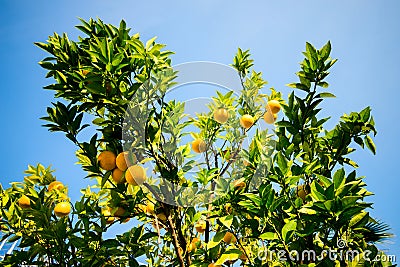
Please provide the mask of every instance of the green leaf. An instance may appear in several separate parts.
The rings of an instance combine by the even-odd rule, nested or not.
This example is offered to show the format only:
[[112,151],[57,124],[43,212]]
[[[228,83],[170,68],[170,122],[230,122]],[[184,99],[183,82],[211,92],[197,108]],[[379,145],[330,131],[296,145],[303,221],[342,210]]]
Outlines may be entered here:
[[276,123],[276,126],[280,127],[284,127],[288,128],[289,127],[293,127],[293,126],[290,122],[286,121],[280,121]]
[[207,247],[207,249],[210,249],[216,247],[222,240],[225,234],[225,232],[217,232],[212,239],[208,242]]
[[335,189],[337,189],[345,183],[345,172],[343,168],[341,168],[337,170],[334,175],[333,178]]
[[306,42],[306,50],[308,55],[309,63],[310,61],[310,66],[312,70],[316,70],[318,66],[317,67],[318,58],[316,49],[310,44],[311,43]]
[[293,88],[299,89],[304,91],[309,92],[309,88],[310,89],[308,86],[301,83],[290,83],[285,86],[287,86]]
[[260,206],[261,202],[261,198],[257,195],[250,193],[244,193],[246,194],[242,194],[244,195],[251,200],[257,205],[255,206]]
[[376,154],[376,147],[371,137],[367,135],[368,136],[365,136],[364,140],[365,144],[368,148],[373,154]]
[[286,174],[288,167],[288,162],[284,155],[279,151],[277,154],[276,158],[277,162],[278,165],[283,174]]
[[229,229],[231,227],[233,220],[233,216],[232,214],[224,217],[219,218],[219,220],[223,225]]
[[308,208],[304,207],[300,209],[299,212],[302,213],[310,215],[316,214],[317,212],[313,209]]
[[261,239],[264,240],[274,240],[278,238],[277,234],[273,232],[267,232],[262,234],[258,237]]
[[354,136],[354,141],[363,148],[364,148],[364,143],[362,138],[358,136],[356,136],[355,138]]
[[319,93],[316,97],[323,98],[333,98],[337,97],[333,94],[328,92],[321,92],[323,93]]
[[371,109],[369,106],[367,107],[361,111],[359,115],[360,115],[362,122],[366,123],[369,119],[370,117]]
[[318,201],[325,201],[326,199],[323,188],[318,183],[314,181],[311,185],[311,194],[312,198]]
[[220,257],[216,262],[215,265],[219,265],[221,266],[227,261],[234,261],[238,259],[242,253],[240,250],[236,249],[232,249],[232,250],[227,251],[223,254]]
[[343,204],[343,209],[345,209],[349,207],[351,207],[355,205],[358,199],[363,198],[360,196],[346,196],[342,198],[341,197],[342,206]]
[[283,226],[282,231],[282,236],[286,244],[291,235],[291,231],[292,233],[297,227],[297,221],[295,220],[291,220]]
[[329,86],[330,85],[326,82],[322,82],[324,81],[320,82],[319,81],[318,86],[325,88],[328,88]]
[[329,40],[320,50],[320,56],[322,60],[324,60],[328,59],[329,56],[331,51],[331,44]]
[[357,228],[360,227],[364,226],[368,221],[369,219],[369,213],[367,212],[362,212],[356,215],[350,220],[349,225],[351,227]]

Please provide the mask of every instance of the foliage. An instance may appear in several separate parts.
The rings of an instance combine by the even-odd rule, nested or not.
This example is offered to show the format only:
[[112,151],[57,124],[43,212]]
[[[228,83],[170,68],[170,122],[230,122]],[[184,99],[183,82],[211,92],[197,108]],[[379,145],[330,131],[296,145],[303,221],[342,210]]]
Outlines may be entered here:
[[[0,262],[1,267],[23,264],[70,266],[143,266],[144,260],[148,266],[226,266],[237,264],[244,266],[357,266],[392,266],[390,262],[365,260],[360,257],[331,259],[327,256],[301,259],[289,253],[312,251],[318,256],[329,250],[341,253],[355,250],[361,255],[369,251],[370,260],[380,253],[375,244],[388,236],[388,227],[372,218],[368,211],[373,205],[365,200],[370,194],[363,179],[356,172],[357,164],[350,157],[355,145],[377,152],[371,136],[377,134],[370,107],[343,115],[332,131],[323,128],[329,118],[318,118],[322,101],[335,95],[327,91],[329,70],[337,60],[330,58],[331,46],[330,41],[319,50],[307,42],[298,82],[287,85],[300,91],[293,91],[286,100],[272,88],[269,96],[261,91],[266,83],[261,72],[252,71],[253,62],[248,51],[239,50],[232,66],[237,70],[243,86],[239,98],[231,92],[224,94],[217,92],[207,112],[185,121],[184,104],[177,101],[166,102],[164,98],[176,75],[170,65],[170,52],[152,38],[144,44],[137,33],[132,35],[123,20],[118,27],[92,20],[83,21],[78,28],[86,35],[75,42],[65,35],[53,34],[46,43],[35,44],[50,54],[40,64],[56,82],[44,88],[53,90],[59,101],[47,108],[46,127],[53,132],[63,132],[77,147],[76,155],[87,177],[96,181],[96,185],[82,190],[82,198],[74,203],[72,214],[59,218],[52,211],[58,202],[70,202],[66,187],[49,191],[49,184],[56,180],[51,169],[41,166],[29,166],[24,181],[12,183],[9,189],[0,188],[3,238],[11,242],[20,239],[19,248]],[[132,164],[142,166],[151,162],[155,167],[141,186],[126,182],[126,170],[121,183],[113,179],[113,171],[101,169],[97,157],[101,151],[110,151],[117,155],[125,151],[130,155]],[[276,131],[245,129],[240,120],[243,115],[251,115],[257,125],[268,110],[267,102],[278,99],[285,115],[276,122]],[[188,134],[205,142],[204,162],[196,161],[185,138]],[[137,226],[108,240],[104,235],[112,225],[126,222],[134,218]],[[226,123],[219,123],[213,118],[214,111],[224,108],[229,116]],[[19,207],[18,200],[24,194],[32,201],[29,208]],[[80,140],[83,129],[92,133],[90,140]],[[247,137],[251,138],[250,146],[245,148],[242,141]],[[188,126],[197,127],[197,132],[188,131]],[[212,197],[215,191],[219,197]]]

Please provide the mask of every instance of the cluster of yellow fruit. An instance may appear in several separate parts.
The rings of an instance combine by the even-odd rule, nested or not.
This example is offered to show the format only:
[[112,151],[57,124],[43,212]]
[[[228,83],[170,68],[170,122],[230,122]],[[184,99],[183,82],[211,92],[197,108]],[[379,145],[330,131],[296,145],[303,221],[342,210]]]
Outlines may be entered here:
[[[54,214],[58,217],[64,217],[69,215],[71,211],[71,206],[68,201],[65,201],[69,198],[63,193],[60,193],[60,196],[61,202],[57,203],[54,208]],[[27,195],[23,194],[18,200],[18,205],[23,209],[27,209],[31,207],[31,201],[29,197]],[[48,186],[48,191],[51,192],[55,190],[60,191],[66,187],[59,181],[52,181]]]
[[[280,104],[278,100],[270,100],[267,104],[267,110],[264,114],[264,119],[266,123],[271,124],[275,122],[277,118],[277,114],[281,108]],[[213,114],[214,120],[221,124],[226,123],[229,119],[229,113],[227,109],[223,108],[217,108]],[[255,123],[255,119],[252,115],[248,114],[244,114],[239,120],[241,126],[246,130],[252,127]],[[192,150],[197,153],[202,153],[206,151],[207,145],[205,141],[200,138],[196,138],[192,143]]]
[[113,152],[109,151],[104,151],[99,154],[98,159],[99,164],[101,169],[108,171],[112,171],[112,179],[118,184],[126,182],[131,185],[136,186],[143,184],[146,179],[146,171],[142,166],[135,164],[137,160],[135,155],[128,152],[120,152],[117,157]]
[[275,100],[269,100],[267,104],[267,110],[264,114],[264,121],[269,124],[273,124],[276,121],[277,117],[277,113],[280,111],[281,107],[279,101]]

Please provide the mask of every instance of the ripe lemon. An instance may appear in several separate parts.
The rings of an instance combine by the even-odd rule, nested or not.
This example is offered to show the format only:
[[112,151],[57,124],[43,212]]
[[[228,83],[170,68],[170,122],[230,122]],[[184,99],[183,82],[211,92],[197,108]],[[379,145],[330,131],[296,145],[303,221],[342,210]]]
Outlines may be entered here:
[[281,108],[279,101],[275,100],[271,100],[267,103],[269,107],[270,111],[275,114],[279,112]]
[[268,112],[265,112],[263,117],[265,122],[269,124],[273,124],[276,120],[277,119],[277,115],[276,113],[272,113],[267,111]]
[[197,153],[202,153],[206,151],[206,147],[207,147],[205,142],[201,139],[197,139],[192,142],[192,150]]
[[30,200],[26,195],[22,195],[18,200],[18,204],[21,208],[26,209],[26,208],[30,208]]
[[223,124],[227,122],[229,118],[229,114],[227,110],[223,108],[218,108],[220,109],[215,110],[213,114],[214,116],[214,120],[221,124]]
[[67,202],[61,202],[55,205],[54,212],[57,217],[63,217],[68,216],[71,211],[71,207],[69,203]]
[[125,178],[128,183],[134,186],[137,186],[143,184],[146,179],[146,173],[145,169],[141,166],[137,165],[132,165],[134,166],[129,167],[125,175]]
[[55,181],[51,182],[48,186],[48,191],[51,191],[55,189],[56,190],[60,190],[64,188],[64,185],[59,181]]
[[124,183],[124,171],[120,170],[119,168],[115,168],[112,173],[112,178],[116,184],[119,184]]
[[[133,154],[130,155],[130,153],[125,151],[126,152],[121,152],[116,158],[116,164],[117,168],[121,170],[121,171],[125,171],[128,167],[132,166],[134,161],[135,163],[137,159],[135,155]],[[133,159],[133,162],[130,160]]]
[[300,197],[304,202],[306,195],[307,197],[308,193],[306,190],[306,186],[304,185],[298,185],[296,189],[296,193],[298,197]]
[[202,221],[198,221],[195,225],[195,228],[198,233],[204,233],[206,229],[206,222],[201,220]]
[[116,157],[114,153],[110,151],[104,151],[100,153],[98,157],[98,161],[100,166],[103,170],[108,170],[106,171],[113,170],[116,166]]
[[255,121],[253,117],[254,116],[248,115],[250,114],[247,114],[243,115],[240,119],[240,124],[243,128],[248,129],[253,125]]
[[223,240],[224,242],[228,244],[235,243],[236,243],[236,237],[230,232],[228,232],[224,235]]
[[236,190],[240,190],[244,188],[245,188],[246,184],[242,179],[238,179],[238,180],[233,181],[233,186]]

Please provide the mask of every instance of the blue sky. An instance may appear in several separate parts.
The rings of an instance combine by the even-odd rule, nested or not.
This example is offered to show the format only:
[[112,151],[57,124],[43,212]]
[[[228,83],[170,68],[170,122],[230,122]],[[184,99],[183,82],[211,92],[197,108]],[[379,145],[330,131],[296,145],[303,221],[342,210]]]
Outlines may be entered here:
[[[72,39],[76,39],[78,31],[74,26],[78,24],[78,16],[85,19],[100,17],[104,22],[116,24],[123,18],[134,32],[140,32],[144,40],[158,35],[160,42],[167,44],[167,48],[176,52],[172,59],[174,64],[199,60],[230,64],[238,47],[251,50],[257,71],[262,71],[269,84],[286,95],[291,91],[284,84],[296,81],[295,73],[299,67],[306,40],[319,47],[330,39],[333,47],[332,56],[339,59],[329,78],[330,90],[338,97],[324,102],[324,115],[332,115],[331,126],[344,113],[360,110],[369,104],[372,108],[378,131],[375,141],[377,148],[376,157],[367,151],[358,150],[353,156],[360,165],[358,174],[367,176],[368,189],[377,194],[369,199],[375,203],[372,215],[390,224],[395,234],[400,235],[400,215],[396,195],[399,191],[398,162],[397,150],[400,146],[397,122],[399,116],[398,105],[399,94],[397,77],[400,73],[400,54],[398,46],[400,39],[400,2],[395,0],[375,1],[323,1],[319,0],[301,1],[217,1],[213,0],[193,1],[21,1],[0,0],[0,55],[3,62],[0,66],[1,79],[0,102],[2,151],[1,155],[2,169],[0,181],[3,185],[11,181],[22,180],[24,171],[28,164],[41,163],[55,167],[58,179],[70,184],[71,196],[77,196],[79,192],[77,185],[84,186],[87,181],[82,181],[83,173],[75,163],[74,152],[75,147],[61,134],[52,134],[42,127],[39,118],[46,115],[45,110],[53,99],[52,92],[40,89],[52,81],[44,79],[45,73],[37,63],[47,55],[32,43],[44,40],[54,32],[67,32]],[[399,238],[380,246],[393,254],[400,251]]]

